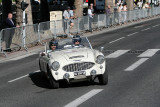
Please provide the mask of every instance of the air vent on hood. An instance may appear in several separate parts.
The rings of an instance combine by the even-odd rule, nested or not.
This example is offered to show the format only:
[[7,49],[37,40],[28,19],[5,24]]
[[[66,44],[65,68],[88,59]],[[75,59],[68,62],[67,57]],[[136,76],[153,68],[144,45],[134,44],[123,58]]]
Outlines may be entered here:
[[83,58],[85,56],[81,55],[79,56],[73,56],[68,59],[80,58]]

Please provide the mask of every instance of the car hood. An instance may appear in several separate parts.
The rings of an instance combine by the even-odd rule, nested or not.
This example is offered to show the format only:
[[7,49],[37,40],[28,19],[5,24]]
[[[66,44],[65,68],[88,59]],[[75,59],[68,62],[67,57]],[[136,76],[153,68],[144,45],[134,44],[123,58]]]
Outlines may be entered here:
[[90,61],[94,60],[94,53],[92,49],[84,48],[73,48],[75,49],[70,49],[53,52],[51,55],[51,59],[52,57],[53,59],[58,61],[62,60],[63,62],[64,59],[68,61],[86,61],[88,59],[92,60]]

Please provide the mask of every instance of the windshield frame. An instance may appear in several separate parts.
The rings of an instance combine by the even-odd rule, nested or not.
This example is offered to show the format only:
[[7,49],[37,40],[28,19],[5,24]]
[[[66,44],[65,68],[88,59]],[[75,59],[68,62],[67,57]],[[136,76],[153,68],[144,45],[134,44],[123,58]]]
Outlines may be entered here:
[[[87,48],[92,49],[91,43],[89,41],[87,37],[81,37],[82,41],[81,39],[81,43],[80,46],[73,46],[73,44],[72,39],[74,38],[72,38],[62,39],[58,40],[58,49],[54,50],[55,51],[59,51],[68,49],[81,48]],[[46,46],[46,50],[50,50],[49,47],[49,42],[45,44],[48,46]],[[63,47],[66,46],[65,48]],[[68,48],[67,46],[68,44]]]

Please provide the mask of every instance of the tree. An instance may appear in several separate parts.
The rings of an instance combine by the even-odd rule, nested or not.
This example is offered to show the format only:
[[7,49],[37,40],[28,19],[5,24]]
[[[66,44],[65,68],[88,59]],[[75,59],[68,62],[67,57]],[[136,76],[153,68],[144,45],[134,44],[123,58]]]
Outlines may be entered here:
[[83,0],[75,0],[74,4],[76,8],[76,15],[79,17],[83,16]]
[[[16,0],[16,25],[21,26],[22,26],[23,18],[23,16],[22,12],[23,12],[21,8],[21,4],[22,0]],[[26,17],[28,21],[28,24],[33,24],[32,15],[31,7],[31,3],[30,0],[26,0],[26,3],[30,4],[29,5],[25,11],[26,11],[27,17]]]
[[2,5],[3,9],[2,7],[3,11],[3,23],[6,19],[9,12],[10,14],[12,12],[11,8],[12,4],[12,0],[2,0]]
[[129,10],[133,10],[134,4],[133,0],[126,0],[127,6],[128,11]]
[[41,0],[40,6],[41,18],[41,22],[49,21],[50,19],[49,8],[47,0]]

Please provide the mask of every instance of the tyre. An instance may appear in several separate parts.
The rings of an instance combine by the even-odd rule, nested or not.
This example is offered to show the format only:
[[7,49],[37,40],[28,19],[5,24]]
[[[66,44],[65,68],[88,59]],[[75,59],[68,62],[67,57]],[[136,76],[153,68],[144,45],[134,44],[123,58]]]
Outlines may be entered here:
[[43,79],[46,79],[46,75],[44,71],[43,72],[40,64],[40,60],[39,63],[40,74]]
[[58,89],[59,87],[59,82],[54,79],[49,69],[48,71],[48,75],[50,86],[51,89]]
[[98,78],[100,85],[104,85],[108,84],[108,74],[107,67],[104,73],[104,74],[98,76]]

